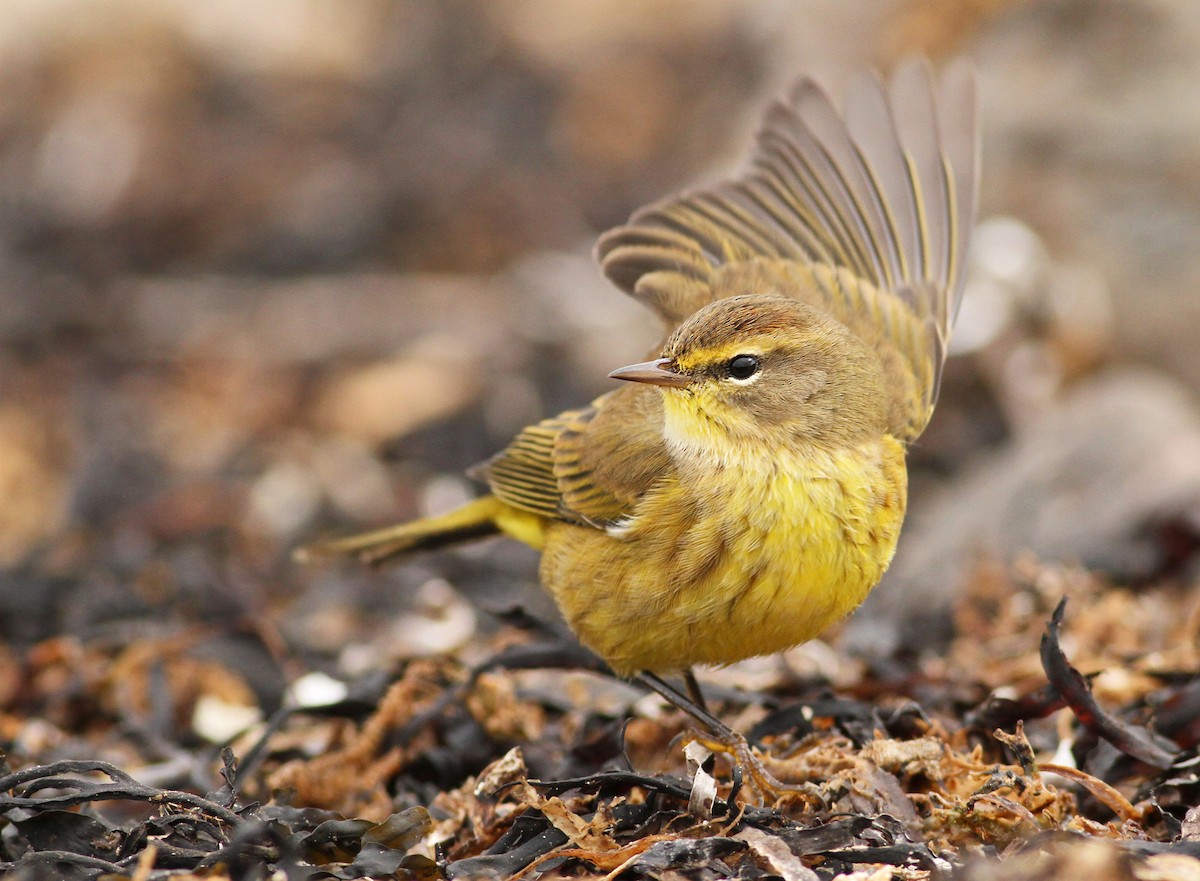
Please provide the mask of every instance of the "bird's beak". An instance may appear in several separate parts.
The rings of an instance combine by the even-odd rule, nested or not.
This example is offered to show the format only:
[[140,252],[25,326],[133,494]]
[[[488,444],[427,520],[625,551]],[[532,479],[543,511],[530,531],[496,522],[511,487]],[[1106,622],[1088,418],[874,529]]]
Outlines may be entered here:
[[691,384],[691,377],[670,370],[667,366],[671,363],[671,359],[662,358],[652,361],[639,363],[619,368],[611,372],[608,376],[615,379],[652,384],[667,387],[681,387]]

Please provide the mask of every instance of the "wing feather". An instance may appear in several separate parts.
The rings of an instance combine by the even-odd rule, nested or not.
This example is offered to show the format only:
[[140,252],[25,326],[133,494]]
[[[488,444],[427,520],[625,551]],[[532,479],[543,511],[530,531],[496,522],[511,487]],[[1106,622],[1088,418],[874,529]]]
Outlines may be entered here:
[[911,441],[924,429],[936,400],[950,329],[961,298],[966,251],[974,220],[978,147],[973,79],[966,64],[951,64],[939,81],[926,61],[913,59],[900,65],[887,86],[877,76],[862,76],[850,88],[841,114],[818,84],[805,78],[768,111],[746,171],[734,180],[651,205],[599,239],[596,253],[607,276],[658,314],[670,329],[715,298],[761,291],[761,284],[774,283],[771,292],[792,296],[826,309],[861,337],[879,347],[887,366],[896,421],[889,428],[900,438]]
[[[890,383],[889,426],[896,436],[909,441],[922,432],[936,399],[951,325],[961,299],[966,251],[974,220],[978,155],[973,77],[965,64],[951,64],[938,82],[926,61],[902,63],[887,86],[877,76],[862,76],[849,89],[842,114],[816,82],[805,78],[767,112],[746,171],[739,178],[648,206],[600,238],[596,253],[607,276],[673,327],[713,299],[756,291],[794,296],[829,312],[878,351]],[[620,521],[658,480],[670,479],[673,467],[663,439],[661,402],[653,389],[631,383],[591,403],[531,426],[479,470],[498,499],[546,518],[603,525]]]
[[501,452],[475,471],[475,475],[486,481],[497,498],[522,510],[552,519],[600,525],[612,524],[632,512],[638,501],[654,483],[671,475],[673,467],[663,439],[661,400],[651,388],[630,384],[598,398],[587,407],[566,412],[526,428]]

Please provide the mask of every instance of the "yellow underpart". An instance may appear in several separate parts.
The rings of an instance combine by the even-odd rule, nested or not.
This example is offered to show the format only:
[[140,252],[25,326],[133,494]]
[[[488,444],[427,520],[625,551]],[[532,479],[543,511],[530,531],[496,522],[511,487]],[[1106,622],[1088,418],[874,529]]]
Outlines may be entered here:
[[549,524],[542,561],[541,577],[581,640],[607,660],[621,675],[646,670],[665,673],[695,664],[724,664],[785,649],[814,637],[857,607],[879,580],[893,556],[906,504],[906,475],[903,446],[889,435],[851,449],[782,451],[753,470],[712,461],[648,492],[628,522],[610,532],[566,524]]

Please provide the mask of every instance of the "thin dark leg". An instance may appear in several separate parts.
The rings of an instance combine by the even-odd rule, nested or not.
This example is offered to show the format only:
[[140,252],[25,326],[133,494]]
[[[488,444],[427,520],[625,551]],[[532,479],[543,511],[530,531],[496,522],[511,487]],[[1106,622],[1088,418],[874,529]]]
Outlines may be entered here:
[[[748,741],[718,719],[702,705],[656,675],[644,672],[633,679],[658,694],[670,703],[683,711],[709,730],[712,740],[701,737],[698,741],[712,750],[725,753],[748,774],[752,785],[764,798],[775,797],[784,792],[798,793],[810,799],[815,806],[823,803],[819,794],[810,783],[786,784],[776,778],[753,752]],[[740,787],[741,775],[735,772],[735,791]]]
[[702,690],[694,674],[694,671],[689,666],[684,673],[684,680],[688,695],[695,704],[706,710],[708,709]]
[[636,680],[665,699],[673,705],[691,716],[707,728],[716,737],[736,737],[735,732],[717,718],[700,702],[696,701],[653,673],[644,672],[637,675]]

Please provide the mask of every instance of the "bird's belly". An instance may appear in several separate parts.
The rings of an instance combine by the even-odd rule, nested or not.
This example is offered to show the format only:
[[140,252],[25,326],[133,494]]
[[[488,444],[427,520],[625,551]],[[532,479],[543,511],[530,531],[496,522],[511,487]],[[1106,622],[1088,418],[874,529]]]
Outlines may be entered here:
[[892,557],[905,507],[906,478],[902,445],[889,438],[867,449],[832,452],[827,458],[754,476],[732,469],[711,474],[694,486],[668,485],[647,496],[621,538],[583,527],[560,527],[548,535],[541,575],[577,635],[621,673],[677,670],[696,663],[723,664],[788,648],[813,637],[857,607],[881,577]]

